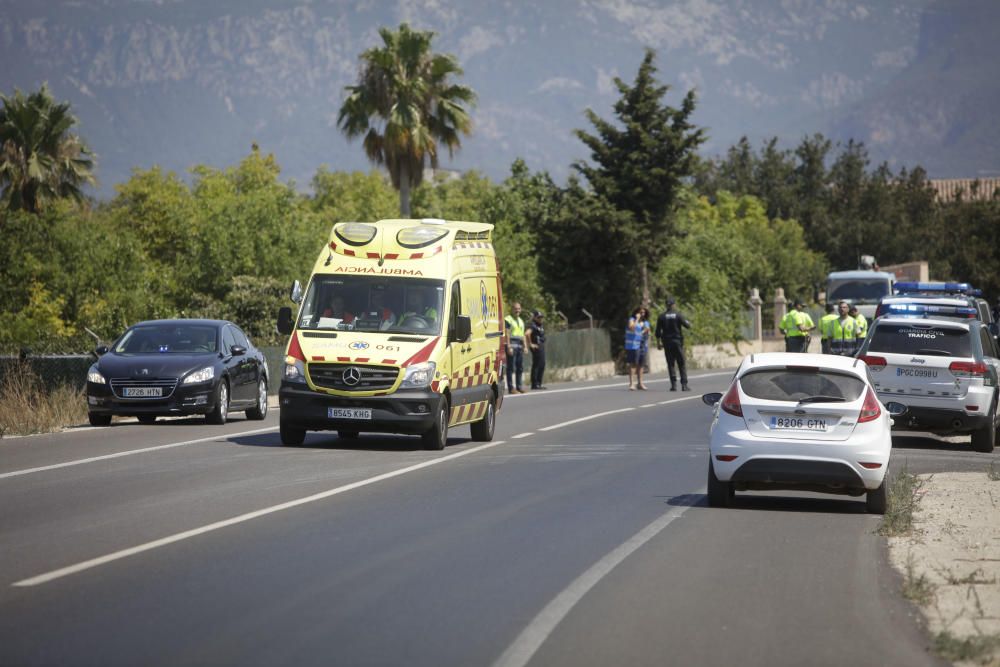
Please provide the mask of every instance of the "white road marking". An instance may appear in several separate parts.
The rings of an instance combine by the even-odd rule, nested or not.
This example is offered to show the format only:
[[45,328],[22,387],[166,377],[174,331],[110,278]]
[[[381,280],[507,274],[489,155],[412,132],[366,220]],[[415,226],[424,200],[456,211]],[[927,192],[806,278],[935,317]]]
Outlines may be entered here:
[[278,430],[278,427],[269,427],[254,430],[223,434],[197,439],[156,446],[104,455],[33,468],[18,470],[0,474],[0,479],[46,471],[100,461],[184,446],[217,440],[223,440],[235,436],[258,434]]
[[[600,389],[619,388],[626,386],[623,382],[618,382],[611,384],[607,384],[559,389],[554,389],[543,391],[531,391],[529,395],[536,398],[538,397],[562,393],[584,391]],[[700,378],[704,378],[722,376],[733,376],[735,369],[726,371],[709,373],[689,376],[689,380],[694,380]],[[505,394],[504,400],[527,397],[529,394]],[[663,379],[645,380],[645,384],[653,384],[669,382],[668,377]]]
[[512,436],[511,435],[511,439],[519,439],[527,437],[534,435],[534,432],[526,432],[524,433],[519,434]]
[[667,400],[659,402],[658,401],[658,405],[665,405],[685,401],[695,399],[701,399],[701,395],[693,395],[680,398]]
[[11,584],[18,587],[28,587],[42,584],[141,553],[264,516],[324,499],[412,472],[497,446],[506,442],[501,440],[431,460],[308,496],[251,512],[162,538],[25,579]]
[[574,424],[594,419],[613,414],[627,412],[636,410],[632,407],[625,408],[598,413],[553,425],[541,428],[538,430],[545,432],[553,430]]
[[604,577],[634,552],[656,536],[672,522],[681,516],[689,507],[672,508],[621,545],[606,555],[581,575],[542,609],[494,664],[494,667],[524,667],[576,604]]
[[648,403],[650,404],[645,404],[638,406],[641,408],[645,408],[654,407],[658,404],[654,403]]

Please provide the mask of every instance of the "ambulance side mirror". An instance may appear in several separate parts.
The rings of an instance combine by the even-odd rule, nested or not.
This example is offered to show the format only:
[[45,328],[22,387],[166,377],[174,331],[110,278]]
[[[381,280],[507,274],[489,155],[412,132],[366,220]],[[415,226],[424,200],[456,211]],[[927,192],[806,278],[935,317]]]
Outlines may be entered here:
[[466,315],[458,315],[456,319],[456,325],[452,339],[455,342],[459,342],[463,343],[468,341],[471,337],[471,318]]
[[290,300],[295,303],[300,303],[302,300],[302,288],[300,282],[296,279],[291,286],[290,295]]
[[278,332],[283,335],[289,335],[293,332],[292,312],[290,307],[281,307],[278,312],[277,329]]

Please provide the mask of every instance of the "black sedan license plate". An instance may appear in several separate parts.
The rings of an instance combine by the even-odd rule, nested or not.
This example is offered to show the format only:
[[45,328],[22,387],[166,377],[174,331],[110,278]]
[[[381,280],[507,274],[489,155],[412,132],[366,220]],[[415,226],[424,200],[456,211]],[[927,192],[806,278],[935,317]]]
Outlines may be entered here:
[[162,397],[163,393],[162,387],[127,387],[123,389],[123,396],[129,398],[155,398]]
[[328,418],[334,419],[372,420],[372,409],[350,408],[342,408],[328,407]]
[[770,420],[770,428],[780,430],[810,430],[825,431],[827,427],[827,420],[823,418],[797,417],[782,417],[772,416]]

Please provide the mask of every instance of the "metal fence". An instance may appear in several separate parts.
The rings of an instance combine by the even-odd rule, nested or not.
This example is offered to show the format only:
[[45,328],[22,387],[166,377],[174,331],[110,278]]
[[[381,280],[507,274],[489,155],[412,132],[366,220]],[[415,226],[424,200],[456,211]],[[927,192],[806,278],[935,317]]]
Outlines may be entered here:
[[17,356],[0,356],[0,387],[4,384],[8,374],[16,372],[23,372],[25,367],[41,380],[46,389],[52,390],[61,385],[68,385],[75,388],[81,389],[85,388],[87,371],[95,360],[94,355],[67,355],[29,356],[22,359]]

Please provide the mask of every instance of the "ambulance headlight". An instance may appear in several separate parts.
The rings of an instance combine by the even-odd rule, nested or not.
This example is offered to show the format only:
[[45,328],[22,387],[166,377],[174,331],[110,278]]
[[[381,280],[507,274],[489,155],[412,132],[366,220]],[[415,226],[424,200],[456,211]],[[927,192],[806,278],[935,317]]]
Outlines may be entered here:
[[96,364],[91,366],[88,372],[87,381],[92,383],[99,384],[107,384],[105,379],[98,369]]
[[285,357],[284,374],[284,381],[292,383],[306,383],[304,362],[291,356]]
[[400,388],[420,388],[428,386],[431,382],[434,376],[436,369],[436,362],[425,362],[407,367],[405,375]]

